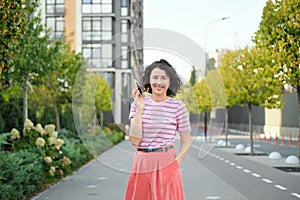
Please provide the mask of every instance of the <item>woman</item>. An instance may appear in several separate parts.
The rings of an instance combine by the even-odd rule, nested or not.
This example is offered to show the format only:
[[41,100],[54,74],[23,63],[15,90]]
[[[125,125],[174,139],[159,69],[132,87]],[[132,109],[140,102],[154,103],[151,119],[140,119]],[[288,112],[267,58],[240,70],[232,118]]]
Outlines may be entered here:
[[[132,104],[129,117],[131,124],[129,132],[129,139],[132,144],[137,147],[133,163],[132,170],[130,174],[126,191],[125,200],[184,200],[184,195],[180,168],[180,164],[188,152],[190,147],[190,131],[191,131],[188,112],[184,103],[178,100],[172,98],[180,88],[182,83],[175,70],[166,60],[162,59],[153,63],[145,69],[142,79],[143,90],[151,94],[150,96],[145,96],[139,93],[138,88],[134,89],[133,93],[134,101]],[[179,132],[181,143],[177,156],[174,146],[175,137],[177,132]]]

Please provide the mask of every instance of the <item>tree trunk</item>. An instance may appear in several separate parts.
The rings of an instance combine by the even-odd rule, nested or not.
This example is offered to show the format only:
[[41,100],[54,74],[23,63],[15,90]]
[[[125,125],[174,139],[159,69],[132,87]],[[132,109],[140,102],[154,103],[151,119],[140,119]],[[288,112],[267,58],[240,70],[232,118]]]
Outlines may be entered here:
[[104,124],[103,120],[104,122],[103,115],[103,111],[100,111],[100,122],[101,130],[103,127],[103,122]]
[[97,116],[96,111],[93,115],[93,127],[95,128],[97,124]]
[[226,105],[225,110],[225,137],[226,147],[228,147],[228,111],[229,109]]
[[300,85],[298,85],[297,88],[298,103],[298,127],[300,130]]
[[29,81],[27,76],[26,78],[24,87],[23,100],[23,117],[24,123],[27,118],[28,120],[28,93]]
[[59,105],[57,104],[55,105],[56,117],[56,123],[57,131],[61,130],[60,129],[60,112]]
[[252,114],[252,110],[251,103],[248,103],[249,113],[249,125],[250,139],[250,143],[251,155],[254,155],[253,144],[253,121],[252,121],[253,119]]

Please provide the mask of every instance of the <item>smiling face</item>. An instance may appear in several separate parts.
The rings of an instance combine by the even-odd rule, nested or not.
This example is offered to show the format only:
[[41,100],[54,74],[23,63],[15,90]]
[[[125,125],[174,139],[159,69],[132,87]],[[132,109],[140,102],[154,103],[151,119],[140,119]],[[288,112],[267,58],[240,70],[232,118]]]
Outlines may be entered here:
[[167,96],[167,91],[170,84],[170,79],[167,75],[165,71],[159,68],[154,68],[151,73],[150,76],[150,83],[153,95],[162,96]]

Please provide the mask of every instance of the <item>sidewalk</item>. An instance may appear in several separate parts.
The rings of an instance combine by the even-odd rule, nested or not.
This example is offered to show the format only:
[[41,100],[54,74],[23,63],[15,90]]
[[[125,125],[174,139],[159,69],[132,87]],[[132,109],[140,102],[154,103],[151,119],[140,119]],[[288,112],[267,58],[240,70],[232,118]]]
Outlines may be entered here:
[[[122,200],[125,192],[130,169],[135,148],[127,141],[124,141],[102,154],[96,159],[92,161],[73,174],[57,184],[32,199],[35,200],[49,200],[53,199],[58,200],[95,200]],[[188,155],[181,165],[182,174],[186,200],[212,199],[245,200],[246,198],[235,190],[221,179],[214,174],[198,161],[194,159],[191,155]]]

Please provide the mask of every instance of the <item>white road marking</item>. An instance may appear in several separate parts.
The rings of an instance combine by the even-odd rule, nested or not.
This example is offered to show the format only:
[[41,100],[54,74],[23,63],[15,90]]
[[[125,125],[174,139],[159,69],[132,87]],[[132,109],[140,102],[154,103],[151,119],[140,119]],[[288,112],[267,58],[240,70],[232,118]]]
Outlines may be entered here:
[[252,173],[253,176],[258,178],[262,176],[256,173]]
[[235,166],[236,164],[232,162],[230,164],[231,166]]
[[222,161],[225,159],[221,157],[219,159]]
[[290,194],[300,199],[300,194],[296,193],[292,193]]
[[286,190],[288,189],[280,185],[275,185],[275,187],[281,190]]
[[99,177],[96,179],[101,180],[107,180],[107,177]]
[[267,179],[263,179],[261,180],[267,183],[273,183],[271,180]]
[[226,163],[227,163],[231,162],[228,160],[223,161]]
[[242,170],[246,173],[251,173],[251,171],[247,169]]
[[204,199],[212,200],[216,200],[221,198],[218,196],[208,196]]
[[97,186],[95,185],[88,185],[84,187],[88,188],[97,188]]
[[238,165],[238,166],[235,167],[238,169],[242,169],[244,167],[242,167]]

